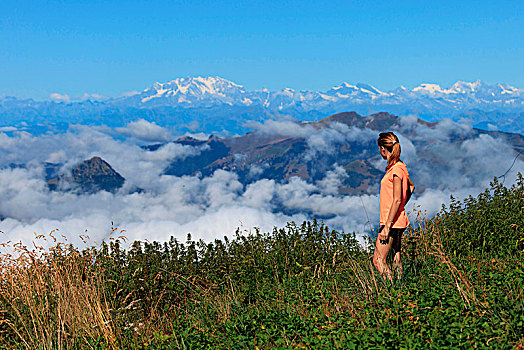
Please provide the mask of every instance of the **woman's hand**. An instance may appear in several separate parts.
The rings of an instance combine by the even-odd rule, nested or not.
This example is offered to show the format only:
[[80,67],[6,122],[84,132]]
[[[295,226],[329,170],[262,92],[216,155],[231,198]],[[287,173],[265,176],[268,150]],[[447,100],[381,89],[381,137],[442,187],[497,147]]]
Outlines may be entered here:
[[390,225],[388,224],[386,224],[383,228],[379,234],[379,238],[381,242],[381,243],[386,244],[389,238]]

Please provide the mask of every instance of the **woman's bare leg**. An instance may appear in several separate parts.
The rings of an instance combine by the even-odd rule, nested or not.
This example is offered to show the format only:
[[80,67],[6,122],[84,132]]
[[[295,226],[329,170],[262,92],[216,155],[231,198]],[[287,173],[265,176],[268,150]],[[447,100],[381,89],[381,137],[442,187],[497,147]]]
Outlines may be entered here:
[[392,247],[394,239],[390,236],[384,244],[377,236],[377,239],[373,259],[373,263],[379,272],[385,279],[387,278],[392,281],[391,271],[386,263],[386,259]]
[[399,234],[393,242],[393,247],[392,247],[394,254],[393,265],[393,269],[398,272],[397,273],[398,278],[401,278],[402,276],[403,271],[401,261],[401,248],[402,234]]

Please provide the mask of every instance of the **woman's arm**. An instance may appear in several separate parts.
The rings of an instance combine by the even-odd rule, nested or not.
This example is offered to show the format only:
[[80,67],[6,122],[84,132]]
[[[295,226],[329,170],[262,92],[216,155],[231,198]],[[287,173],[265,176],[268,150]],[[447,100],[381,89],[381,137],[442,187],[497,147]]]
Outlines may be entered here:
[[379,235],[381,235],[383,240],[387,240],[389,236],[389,232],[393,222],[401,203],[402,183],[400,178],[393,174],[393,200],[389,212],[387,220],[384,227]]
[[408,176],[408,190],[407,194],[406,203],[408,203],[414,191],[415,187],[415,186],[411,179]]

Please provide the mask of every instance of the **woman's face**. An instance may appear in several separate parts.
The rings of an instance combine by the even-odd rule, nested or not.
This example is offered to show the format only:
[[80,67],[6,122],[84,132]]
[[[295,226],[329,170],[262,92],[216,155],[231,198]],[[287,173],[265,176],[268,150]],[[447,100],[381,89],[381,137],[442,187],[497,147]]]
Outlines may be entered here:
[[381,155],[384,158],[382,159],[387,159],[387,157],[388,153],[386,148],[382,146],[379,146],[379,151]]

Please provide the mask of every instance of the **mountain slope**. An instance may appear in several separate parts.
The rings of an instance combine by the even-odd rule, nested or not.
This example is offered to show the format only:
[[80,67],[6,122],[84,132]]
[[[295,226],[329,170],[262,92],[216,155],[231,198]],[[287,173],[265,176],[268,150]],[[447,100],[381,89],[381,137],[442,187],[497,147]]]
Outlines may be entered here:
[[[106,162],[102,158],[95,156],[78,164],[71,169],[70,174],[61,174],[57,177],[50,178],[47,182],[51,190],[59,189],[64,190],[79,190],[84,193],[93,193],[101,191],[115,192],[124,185],[125,179]],[[59,164],[47,164],[48,174],[55,171],[59,168]]]
[[[524,150],[524,139],[523,135],[473,129],[466,132],[462,130],[451,131],[445,139],[439,139],[437,133],[438,123],[429,123],[417,118],[416,123],[424,128],[425,133],[435,130],[431,138],[425,137],[414,125],[406,126],[403,118],[387,113],[379,113],[363,117],[354,112],[348,112],[333,115],[316,121],[296,124],[296,128],[293,132],[278,131],[278,126],[271,132],[258,131],[235,137],[227,138],[213,137],[206,141],[191,141],[200,144],[207,143],[212,145],[206,152],[190,158],[173,162],[164,172],[169,175],[193,175],[197,173],[208,176],[218,169],[236,172],[241,182],[248,184],[263,178],[278,181],[289,180],[292,176],[297,176],[310,183],[321,181],[337,166],[344,168],[343,178],[337,189],[337,193],[360,194],[375,190],[383,173],[373,165],[380,157],[376,149],[376,138],[379,132],[386,130],[398,131],[411,139],[420,159],[419,167],[436,175],[435,168],[444,174],[452,173],[465,164],[446,162],[445,150],[459,149],[464,142],[486,135],[495,138],[503,138],[516,150]],[[316,149],[315,134],[322,134],[326,140],[336,140],[326,148]],[[419,191],[434,184],[429,182],[419,184]],[[173,142],[187,144],[187,139],[181,139]],[[345,135],[355,133],[355,138]]]
[[250,91],[238,84],[216,76],[179,78],[165,83],[158,82],[140,92],[124,97],[93,101],[56,102],[50,101],[19,100],[12,97],[0,98],[0,126],[20,125],[23,121],[31,127],[30,131],[38,131],[37,124],[65,124],[57,128],[65,128],[69,123],[88,124],[105,124],[111,126],[121,126],[138,119],[153,121],[160,125],[174,125],[181,131],[201,131],[209,133],[240,134],[250,129],[243,124],[252,120],[259,121],[288,114],[298,120],[311,121],[326,115],[351,110],[367,115],[385,111],[399,115],[415,114],[429,121],[436,121],[446,117],[457,120],[463,117],[470,118],[478,127],[523,133],[524,90],[505,84],[490,85],[481,81],[471,82],[460,81],[447,88],[434,84],[422,84],[412,89],[401,87],[385,92],[367,84],[350,84],[346,82],[325,91],[298,91],[287,88],[276,91],[263,90]]

